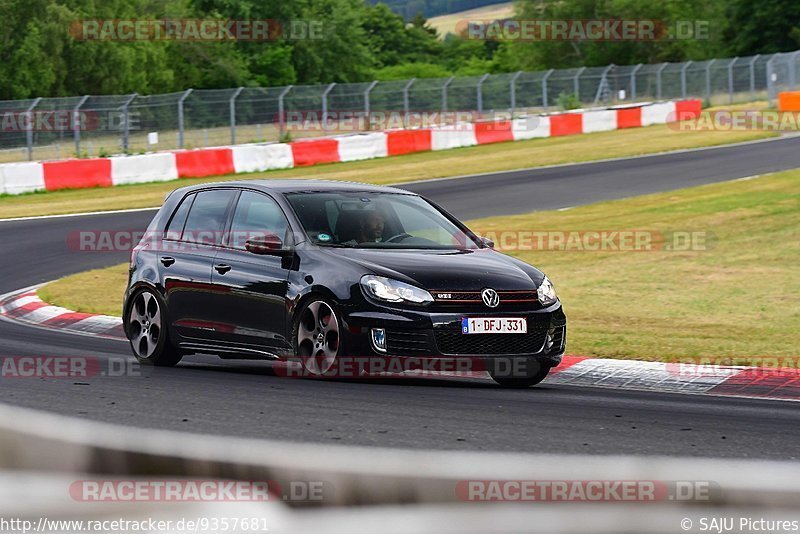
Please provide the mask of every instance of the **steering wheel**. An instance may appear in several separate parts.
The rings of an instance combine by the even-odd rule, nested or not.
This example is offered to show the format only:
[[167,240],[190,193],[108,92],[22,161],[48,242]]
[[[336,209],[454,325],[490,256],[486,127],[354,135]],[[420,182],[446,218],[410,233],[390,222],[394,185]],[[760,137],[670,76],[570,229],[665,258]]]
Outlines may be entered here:
[[399,242],[409,237],[414,237],[409,234],[404,232],[395,235],[383,241],[386,243],[392,243]]

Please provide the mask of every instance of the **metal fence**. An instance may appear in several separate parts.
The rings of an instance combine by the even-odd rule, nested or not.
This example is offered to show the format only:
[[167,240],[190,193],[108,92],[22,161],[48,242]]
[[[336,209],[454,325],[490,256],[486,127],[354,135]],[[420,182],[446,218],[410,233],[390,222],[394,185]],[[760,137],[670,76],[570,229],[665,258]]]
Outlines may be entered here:
[[584,106],[691,97],[701,97],[710,105],[773,99],[779,91],[797,87],[800,51],[789,53],[678,63],[644,64],[496,74],[479,76],[284,87],[247,87],[213,90],[187,90],[183,92],[145,96],[136,94],[32,99],[0,102],[0,162],[81,157],[280,140],[409,125],[417,121],[449,121],[449,112],[462,111],[481,117]]

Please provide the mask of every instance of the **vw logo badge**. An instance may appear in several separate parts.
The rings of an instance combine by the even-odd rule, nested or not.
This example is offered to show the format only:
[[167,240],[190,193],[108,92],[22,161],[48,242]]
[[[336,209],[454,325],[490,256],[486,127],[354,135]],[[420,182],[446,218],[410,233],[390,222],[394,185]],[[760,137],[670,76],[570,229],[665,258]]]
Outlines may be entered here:
[[498,294],[495,290],[490,288],[482,289],[481,296],[484,303],[487,307],[494,308],[498,306],[500,302],[500,299]]

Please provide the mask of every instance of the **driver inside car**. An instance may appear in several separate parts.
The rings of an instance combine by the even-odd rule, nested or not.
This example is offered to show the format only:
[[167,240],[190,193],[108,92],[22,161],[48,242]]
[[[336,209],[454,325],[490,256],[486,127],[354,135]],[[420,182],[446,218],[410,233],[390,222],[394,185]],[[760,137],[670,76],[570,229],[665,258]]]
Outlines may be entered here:
[[382,211],[377,210],[367,211],[361,223],[361,236],[360,243],[381,242],[383,238],[383,234],[385,226],[385,217]]

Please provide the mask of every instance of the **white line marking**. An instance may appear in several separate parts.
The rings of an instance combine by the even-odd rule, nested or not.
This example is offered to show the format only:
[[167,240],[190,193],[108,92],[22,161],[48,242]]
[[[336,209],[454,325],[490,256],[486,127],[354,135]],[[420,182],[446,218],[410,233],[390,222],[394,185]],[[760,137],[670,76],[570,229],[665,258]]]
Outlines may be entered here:
[[139,208],[119,210],[99,211],[92,212],[74,213],[54,215],[35,216],[0,219],[0,223],[7,222],[25,221],[60,218],[73,217],[94,216],[98,215],[119,214],[140,212],[149,211],[154,211],[160,209],[160,206],[158,207]]

